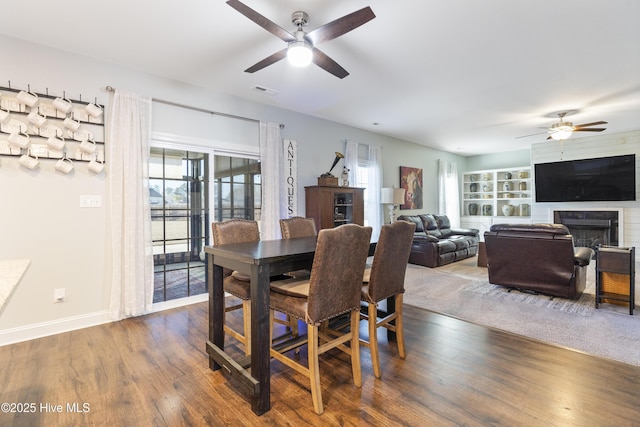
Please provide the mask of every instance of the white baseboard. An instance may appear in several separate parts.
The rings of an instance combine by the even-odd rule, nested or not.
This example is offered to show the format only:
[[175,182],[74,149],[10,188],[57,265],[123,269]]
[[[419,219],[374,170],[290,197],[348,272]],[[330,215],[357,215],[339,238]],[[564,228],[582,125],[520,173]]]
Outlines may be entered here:
[[30,340],[80,329],[111,322],[109,310],[102,311],[45,322],[8,329],[0,331],[0,346],[7,345]]
[[[45,322],[3,330],[0,330],[0,346],[2,346],[44,337],[98,325],[108,323],[113,321],[108,310],[97,312]],[[208,293],[198,295],[154,304],[152,312],[156,312],[175,308],[208,300]]]

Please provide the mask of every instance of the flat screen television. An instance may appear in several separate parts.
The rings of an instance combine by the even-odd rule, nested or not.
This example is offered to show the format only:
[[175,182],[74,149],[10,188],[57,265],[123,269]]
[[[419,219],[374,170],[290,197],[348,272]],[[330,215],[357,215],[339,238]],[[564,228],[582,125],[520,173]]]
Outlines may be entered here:
[[535,194],[536,202],[566,202],[589,201],[636,201],[636,167],[635,154],[617,156],[535,164],[534,168],[535,180]]

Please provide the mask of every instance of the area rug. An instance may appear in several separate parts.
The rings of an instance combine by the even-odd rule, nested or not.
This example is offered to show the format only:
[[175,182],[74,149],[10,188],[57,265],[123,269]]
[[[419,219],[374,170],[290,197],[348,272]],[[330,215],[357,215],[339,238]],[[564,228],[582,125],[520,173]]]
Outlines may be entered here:
[[462,292],[472,292],[506,302],[511,301],[539,306],[547,309],[556,310],[578,315],[587,316],[592,315],[595,308],[595,298],[593,294],[588,293],[584,293],[576,300],[546,296],[537,294],[524,292],[503,286],[490,284],[487,280],[477,280],[465,285],[461,289]]
[[606,304],[595,310],[594,303],[594,268],[590,266],[587,288],[581,298],[575,301],[514,291],[510,292],[505,288],[488,283],[486,269],[474,266],[475,258],[454,269],[438,268],[432,269],[410,264],[406,270],[404,304],[425,309],[482,325],[503,330],[590,354],[634,365],[640,366],[640,309],[632,316],[628,314],[628,307]]

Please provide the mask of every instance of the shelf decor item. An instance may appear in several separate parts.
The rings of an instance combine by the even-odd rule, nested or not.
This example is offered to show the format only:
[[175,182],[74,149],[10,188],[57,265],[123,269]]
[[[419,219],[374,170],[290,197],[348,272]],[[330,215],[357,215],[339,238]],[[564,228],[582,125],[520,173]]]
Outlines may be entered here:
[[345,165],[341,174],[341,185],[344,187],[348,187],[349,185],[349,178],[348,174],[349,170]]
[[471,203],[468,205],[468,209],[469,215],[477,215],[478,213],[478,204],[476,203]]
[[343,154],[339,152],[335,152],[335,158],[328,172],[323,173],[318,179],[318,186],[338,186],[339,179],[333,175],[331,172],[335,166],[336,166],[340,159],[344,158]]
[[503,205],[502,208],[502,212],[504,216],[512,216],[514,211],[514,206],[512,205]]

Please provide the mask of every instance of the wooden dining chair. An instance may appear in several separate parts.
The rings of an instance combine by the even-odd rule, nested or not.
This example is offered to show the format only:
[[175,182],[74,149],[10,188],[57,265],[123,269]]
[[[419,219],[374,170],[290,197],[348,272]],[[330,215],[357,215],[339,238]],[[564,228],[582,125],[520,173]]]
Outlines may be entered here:
[[280,219],[279,222],[283,239],[288,239],[295,238],[317,236],[317,230],[314,218],[308,218],[296,216],[290,218]]
[[[368,305],[367,314],[361,314],[361,318],[368,321],[369,342],[361,339],[360,343],[370,349],[374,374],[377,378],[381,378],[377,333],[377,329],[382,327],[395,332],[399,355],[403,360],[406,356],[403,329],[403,299],[405,274],[412,244],[415,227],[415,223],[404,221],[397,221],[391,224],[383,225],[376,247],[372,264],[370,269],[366,269],[363,279],[361,298]],[[394,313],[388,313],[382,318],[378,318],[378,303],[395,295]]]
[[[250,287],[250,276],[226,269],[224,269],[224,279],[223,283],[224,291],[240,299],[242,303],[225,307],[225,312],[241,309],[243,310],[243,333],[230,328],[225,320],[224,331],[244,345],[245,354],[249,355],[251,351],[251,336],[250,332],[251,318]],[[236,243],[256,242],[260,240],[258,223],[254,220],[238,219],[232,219],[221,222],[212,222],[213,245],[217,246]]]
[[[284,219],[280,219],[279,222],[283,239],[287,239],[317,236],[317,231],[314,218],[294,217]],[[310,269],[302,269],[289,272],[286,274],[292,277],[299,278],[308,278],[310,274]]]
[[[353,224],[349,224],[331,229],[323,229],[318,234],[318,239],[310,279],[293,279],[271,282],[270,301],[270,317],[273,318],[275,309],[307,323],[307,337],[291,345],[271,348],[272,357],[309,378],[314,409],[318,415],[323,413],[323,406],[319,370],[319,355],[333,348],[338,348],[351,356],[352,372],[354,383],[358,388],[362,385],[359,344],[359,317],[362,277],[368,253],[372,228]],[[328,328],[320,328],[320,324],[325,324],[328,320],[343,314],[350,314],[350,327],[348,331],[335,331]],[[286,353],[304,344],[308,347],[307,367],[286,355]],[[271,332],[273,335],[273,322],[271,322]]]

